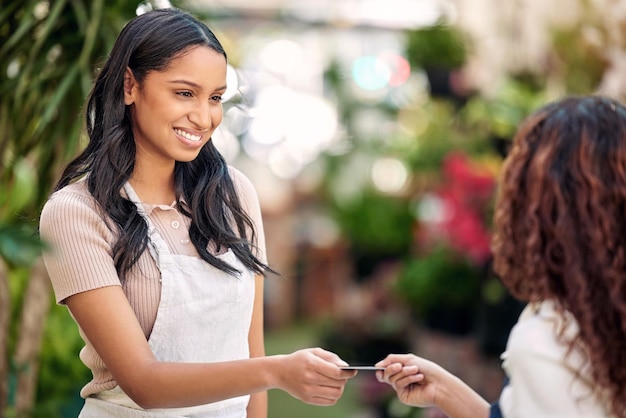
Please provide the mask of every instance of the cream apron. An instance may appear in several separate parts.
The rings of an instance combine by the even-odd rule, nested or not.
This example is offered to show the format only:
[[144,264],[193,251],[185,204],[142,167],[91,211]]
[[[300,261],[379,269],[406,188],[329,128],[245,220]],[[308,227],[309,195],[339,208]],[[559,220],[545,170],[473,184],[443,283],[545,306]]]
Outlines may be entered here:
[[[158,360],[173,362],[218,362],[249,358],[248,336],[254,299],[254,274],[242,264],[230,249],[219,257],[242,272],[236,276],[222,272],[199,258],[171,253],[167,244],[151,222],[132,187],[127,184],[125,190],[129,198],[133,201],[148,224],[150,241],[149,249],[161,272],[161,297],[154,326],[148,342]],[[98,394],[94,397],[87,398],[79,418],[193,417],[198,418],[245,418],[249,396],[237,397],[197,407],[143,410],[137,405],[118,387]]]

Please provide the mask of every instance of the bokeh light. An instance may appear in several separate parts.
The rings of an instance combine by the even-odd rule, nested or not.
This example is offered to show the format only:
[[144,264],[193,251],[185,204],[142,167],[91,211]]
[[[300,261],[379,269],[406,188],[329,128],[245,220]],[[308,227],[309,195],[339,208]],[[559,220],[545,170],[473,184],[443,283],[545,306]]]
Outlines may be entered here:
[[395,158],[384,157],[377,160],[373,165],[371,175],[373,184],[381,191],[392,194],[400,192],[407,183],[409,176],[407,167],[405,166],[403,162]]
[[280,39],[268,43],[261,51],[260,56],[261,64],[267,69],[277,74],[289,74],[298,68],[303,59],[304,53],[301,46],[292,40]]
[[378,90],[388,85],[392,75],[390,69],[386,63],[378,57],[374,56],[363,56],[355,59],[352,69],[352,75],[356,84],[360,87],[366,90]]

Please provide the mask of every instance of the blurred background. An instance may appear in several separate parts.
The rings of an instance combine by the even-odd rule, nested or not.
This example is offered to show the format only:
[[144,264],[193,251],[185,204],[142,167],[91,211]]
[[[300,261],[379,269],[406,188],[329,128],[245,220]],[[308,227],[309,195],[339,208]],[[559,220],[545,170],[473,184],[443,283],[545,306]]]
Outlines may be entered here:
[[[67,310],[55,305],[46,273],[38,256],[45,245],[37,239],[38,214],[63,165],[85,145],[81,109],[95,74],[125,21],[150,9],[175,6],[195,12],[215,31],[229,54],[228,89],[224,102],[225,120],[213,139],[228,161],[248,175],[257,188],[262,205],[270,264],[285,277],[268,277],[265,290],[267,354],[285,353],[313,345],[334,351],[353,364],[372,364],[391,352],[414,352],[440,362],[492,401],[497,398],[503,377],[498,364],[508,333],[521,309],[490,271],[490,224],[499,171],[517,124],[534,109],[548,101],[569,94],[603,93],[622,100],[626,91],[626,3],[616,0],[242,0],[130,1],[126,0],[1,0],[0,11],[0,415],[8,417],[75,417],[83,402],[77,394],[90,375],[77,358],[82,344]],[[370,417],[440,417],[437,410],[412,410],[399,404],[387,387],[376,382],[371,373],[363,372],[347,385],[345,395],[335,407],[309,407],[278,391],[270,391],[270,417]]]

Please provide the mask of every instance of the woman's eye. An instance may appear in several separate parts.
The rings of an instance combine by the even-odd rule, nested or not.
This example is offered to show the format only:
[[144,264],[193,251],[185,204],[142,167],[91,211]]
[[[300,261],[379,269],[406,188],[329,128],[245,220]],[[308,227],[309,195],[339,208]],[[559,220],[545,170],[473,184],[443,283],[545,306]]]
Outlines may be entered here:
[[192,92],[188,91],[181,91],[177,93],[177,94],[184,97],[193,97],[193,96]]
[[222,101],[222,96],[216,95],[217,96],[212,96],[211,99],[212,100],[220,102]]

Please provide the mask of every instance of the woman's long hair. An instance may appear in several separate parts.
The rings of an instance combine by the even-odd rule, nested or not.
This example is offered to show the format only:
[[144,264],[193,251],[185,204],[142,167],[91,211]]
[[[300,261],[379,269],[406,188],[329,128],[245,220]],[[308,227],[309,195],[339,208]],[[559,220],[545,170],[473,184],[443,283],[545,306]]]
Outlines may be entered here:
[[[227,57],[224,49],[213,33],[204,24],[188,13],[175,9],[161,9],[138,16],[129,22],[120,33],[109,56],[97,77],[86,106],[86,124],[89,142],[85,150],[67,166],[54,190],[58,190],[86,174],[88,189],[100,206],[107,220],[112,220],[120,236],[112,250],[117,271],[122,280],[148,246],[148,226],[134,204],[120,195],[120,191],[133,172],[136,152],[130,113],[124,102],[123,79],[126,68],[130,68],[136,80],[141,83],[149,72],[165,70],[171,61],[194,46],[206,46]],[[218,248],[230,248],[246,267],[258,273],[271,270],[254,255],[255,232],[252,221],[242,208],[225,161],[210,140],[201,150],[197,158],[190,162],[176,162],[174,175],[175,189],[178,204],[184,214],[191,217],[190,239],[201,257],[215,267],[232,274],[238,273],[235,268],[207,251],[207,245],[212,241]]]
[[576,339],[569,342],[569,354],[578,346],[587,354],[596,395],[607,402],[608,411],[621,418],[626,416],[626,109],[616,101],[598,96],[567,98],[546,106],[527,119],[519,128],[505,165],[494,220],[495,232],[493,242],[494,268],[514,296],[526,301],[554,300],[562,314],[568,310],[577,321],[580,331]]

